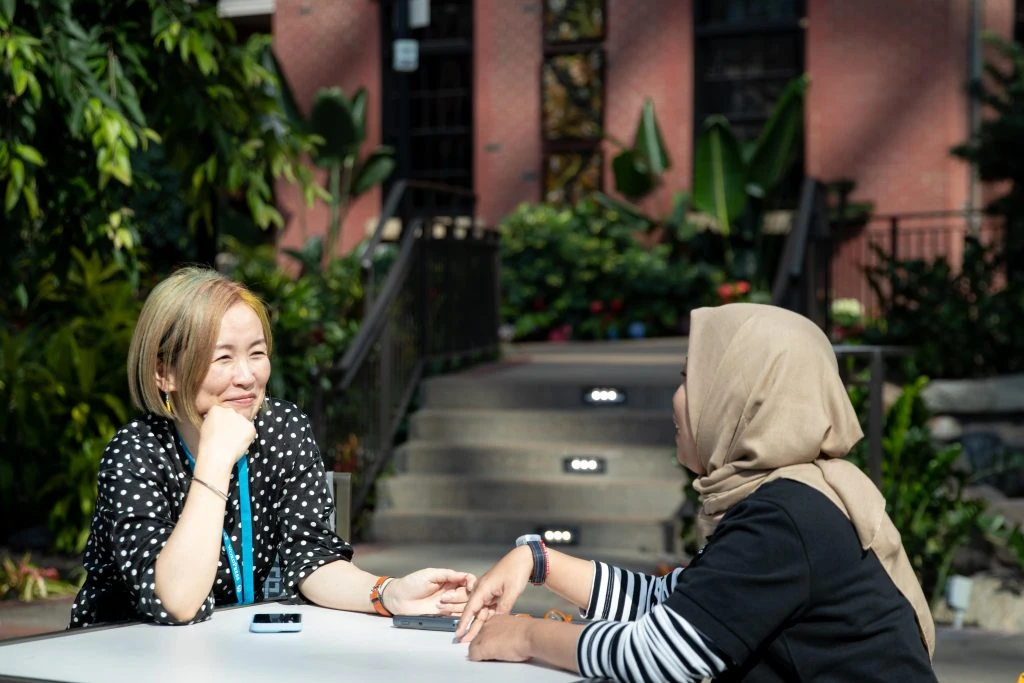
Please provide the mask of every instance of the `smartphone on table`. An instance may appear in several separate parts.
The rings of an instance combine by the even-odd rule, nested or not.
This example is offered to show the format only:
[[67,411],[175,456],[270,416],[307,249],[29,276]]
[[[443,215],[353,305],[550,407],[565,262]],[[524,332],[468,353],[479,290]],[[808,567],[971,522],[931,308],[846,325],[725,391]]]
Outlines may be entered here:
[[249,630],[255,633],[271,633],[298,632],[302,630],[302,615],[299,613],[258,613],[253,615]]
[[393,625],[398,628],[451,632],[455,631],[459,621],[459,616],[423,615],[413,615],[409,616],[405,615],[399,616],[397,615],[393,617]]

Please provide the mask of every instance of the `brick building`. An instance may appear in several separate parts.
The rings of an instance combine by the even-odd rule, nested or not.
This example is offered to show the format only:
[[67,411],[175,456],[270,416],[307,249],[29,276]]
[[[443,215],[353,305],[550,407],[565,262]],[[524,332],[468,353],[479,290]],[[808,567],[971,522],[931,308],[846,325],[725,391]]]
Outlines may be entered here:
[[[979,114],[965,95],[965,84],[980,67],[979,31],[984,28],[1006,37],[1014,35],[1014,0],[494,0],[430,0],[430,25],[408,33],[420,41],[420,69],[404,77],[390,68],[396,0],[221,0],[222,10],[244,22],[270,22],[277,54],[301,104],[308,107],[317,88],[338,85],[350,92],[361,85],[369,89],[369,139],[397,144],[405,175],[469,187],[478,194],[477,216],[492,226],[520,202],[570,195],[596,183],[610,189],[611,148],[592,136],[595,124],[619,139],[630,139],[644,98],[651,96],[674,164],[660,195],[649,200],[658,210],[675,190],[690,187],[692,154],[699,123],[710,113],[723,113],[747,136],[755,135],[783,84],[805,70],[811,79],[806,111],[803,172],[825,181],[849,178],[857,182],[853,200],[873,202],[877,213],[960,211],[979,206],[985,196],[967,165],[950,156],[949,148],[964,141]],[[360,199],[344,229],[343,250],[362,238],[381,205],[380,189]],[[280,203],[293,218],[280,240],[289,247],[300,241],[295,227],[298,199],[290,188],[281,187]],[[410,104],[404,121],[393,104],[400,77],[409,79]],[[861,238],[838,248],[839,267],[864,251]],[[575,112],[545,115],[545,100],[573,101]],[[559,28],[582,6],[589,22],[566,33]],[[558,82],[578,77],[589,81],[569,98]],[[306,217],[309,226],[326,223],[326,210],[322,206]],[[958,238],[937,248],[958,256]],[[562,169],[581,167],[564,188]]]

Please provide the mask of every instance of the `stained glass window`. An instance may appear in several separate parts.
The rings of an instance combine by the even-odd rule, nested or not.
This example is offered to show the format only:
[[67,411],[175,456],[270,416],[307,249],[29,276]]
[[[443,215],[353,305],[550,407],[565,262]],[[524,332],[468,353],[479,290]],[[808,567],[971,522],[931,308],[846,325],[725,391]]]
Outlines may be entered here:
[[544,0],[543,44],[544,52],[542,71],[543,196],[545,201],[556,203],[573,203],[601,188],[603,159],[600,149],[604,123],[605,98],[603,41],[606,33],[606,0]]
[[605,26],[605,13],[604,0],[544,0],[544,40],[548,43],[572,43],[582,41],[598,41],[604,38]]
[[604,106],[603,71],[603,54],[597,50],[583,53],[552,55],[545,58],[543,72],[544,133],[547,140],[576,139],[595,139],[600,137]]
[[544,200],[553,203],[573,203],[600,189],[604,156],[599,152],[558,152],[548,154],[546,159]]

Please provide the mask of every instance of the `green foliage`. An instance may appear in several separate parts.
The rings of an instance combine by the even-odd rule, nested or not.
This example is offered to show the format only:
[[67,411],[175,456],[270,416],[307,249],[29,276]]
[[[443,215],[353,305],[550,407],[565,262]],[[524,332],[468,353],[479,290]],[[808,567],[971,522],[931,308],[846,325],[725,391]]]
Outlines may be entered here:
[[[692,208],[713,218],[721,238],[721,255],[728,274],[732,279],[751,281],[764,288],[770,276],[761,234],[764,208],[791,169],[802,146],[803,112],[809,79],[803,74],[788,84],[756,141],[748,145],[741,144],[727,119],[719,114],[708,117],[695,146]],[[629,201],[623,201],[598,192],[596,199],[609,208],[633,216],[649,228],[661,225],[668,228],[668,238],[685,242],[694,236],[693,226],[684,218],[690,207],[690,196],[677,193],[671,214],[660,219],[649,217],[633,203],[647,197],[661,186],[663,173],[671,167],[651,101],[645,101],[631,148],[609,137],[622,151],[614,158],[612,166],[616,191]]]
[[139,247],[145,245],[146,221],[133,211],[137,194],[149,190],[159,174],[143,175],[136,160],[155,145],[163,150],[156,158],[186,180],[180,194],[193,234],[215,231],[219,206],[231,201],[244,204],[253,221],[262,228],[283,223],[273,203],[272,184],[274,177],[301,183],[309,200],[316,194],[311,172],[299,160],[314,149],[312,138],[294,130],[278,103],[275,76],[260,64],[269,46],[269,36],[256,36],[240,44],[229,21],[220,18],[213,3],[193,3],[186,0],[129,0],[113,3],[90,0],[71,0],[20,0],[11,16],[0,16],[0,116],[5,123],[0,138],[0,188],[4,196],[2,219],[11,228],[0,235],[4,264],[0,287],[11,292],[23,279],[38,280],[44,272],[64,272],[71,260],[71,249],[101,250],[134,271]]
[[1024,371],[1024,330],[1019,323],[1020,314],[1024,309],[1024,282],[1012,282],[1000,287],[1000,256],[994,248],[981,244],[976,238],[968,237],[965,241],[963,261],[959,270],[952,267],[944,257],[930,263],[923,260],[895,260],[881,250],[877,250],[881,265],[867,270],[867,276],[881,306],[878,326],[867,331],[867,341],[914,347],[912,371],[934,377],[951,378],[970,378]]
[[[974,481],[974,475],[961,465],[962,448],[958,445],[936,446],[927,427],[930,415],[920,394],[929,381],[924,376],[903,388],[903,393],[886,413],[883,435],[882,483],[881,490],[886,500],[888,513],[900,533],[910,561],[928,597],[934,602],[940,597],[956,553],[978,535],[1003,543],[1016,552],[1023,567],[1024,561],[1020,532],[1000,518],[987,514],[985,500],[965,496],[965,488]],[[849,392],[866,434],[868,407],[866,388],[854,387]],[[851,461],[868,470],[868,444],[865,438],[850,452]]]
[[0,558],[0,599],[17,599],[24,602],[64,595],[73,595],[80,587],[76,584],[60,579],[57,570],[51,567],[41,567],[31,562],[31,554],[25,554],[17,563],[8,554]]
[[1004,251],[1008,281],[1015,284],[1024,283],[1024,168],[1019,161],[1024,152],[1024,48],[1018,43],[1007,41],[994,34],[987,33],[984,40],[996,50],[996,58],[985,65],[985,79],[971,84],[969,90],[972,97],[993,114],[983,118],[974,137],[953,149],[953,154],[974,163],[983,181],[997,182],[1009,189],[987,206],[988,211],[1005,219],[1005,238]]
[[670,245],[641,246],[636,237],[644,226],[628,215],[606,208],[594,200],[584,200],[572,208],[558,208],[548,205],[521,205],[502,223],[502,319],[514,326],[516,338],[601,338],[630,335],[630,325],[642,324],[644,335],[677,334],[690,309],[707,303],[719,274],[716,270],[673,257]]
[[617,142],[623,150],[613,158],[612,163],[616,192],[632,200],[639,200],[653,192],[659,186],[661,177],[672,165],[657,122],[653,103],[648,97],[644,103],[631,148]]
[[312,411],[316,384],[329,391],[335,378],[328,370],[341,359],[358,330],[362,315],[364,295],[358,249],[346,256],[330,259],[323,269],[309,269],[296,278],[278,268],[274,249],[268,246],[249,250],[237,245],[231,251],[240,257],[232,276],[250,287],[268,305],[274,337],[273,369],[268,390],[270,394],[295,402],[308,413]]
[[26,319],[32,321],[17,330],[0,329],[0,508],[0,530],[8,531],[48,518],[58,550],[80,552],[86,540],[96,494],[96,472],[103,447],[128,417],[124,362],[140,306],[127,275],[118,264],[72,250],[73,262],[64,279],[49,274],[37,285],[38,297],[27,304]]
[[[263,64],[274,73],[279,84],[278,103],[294,128],[313,135],[319,144],[314,155],[315,164],[329,171],[326,195],[320,195],[329,201],[330,213],[326,242],[323,246],[323,254],[333,256],[345,217],[351,204],[362,194],[385,181],[396,167],[392,148],[380,144],[361,159],[361,149],[366,140],[367,92],[361,87],[349,99],[339,87],[323,88],[317,91],[308,119],[304,118],[297,105],[289,84],[272,53],[268,52]],[[300,258],[306,269],[308,264]]]

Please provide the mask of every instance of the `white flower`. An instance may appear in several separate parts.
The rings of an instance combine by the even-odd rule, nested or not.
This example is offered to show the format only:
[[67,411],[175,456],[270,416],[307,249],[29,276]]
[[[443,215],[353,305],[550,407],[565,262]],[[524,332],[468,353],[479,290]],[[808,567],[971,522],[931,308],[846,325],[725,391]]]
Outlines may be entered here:
[[859,300],[851,298],[841,298],[833,301],[831,310],[833,317],[846,317],[854,319],[860,319],[863,314],[863,309]]

